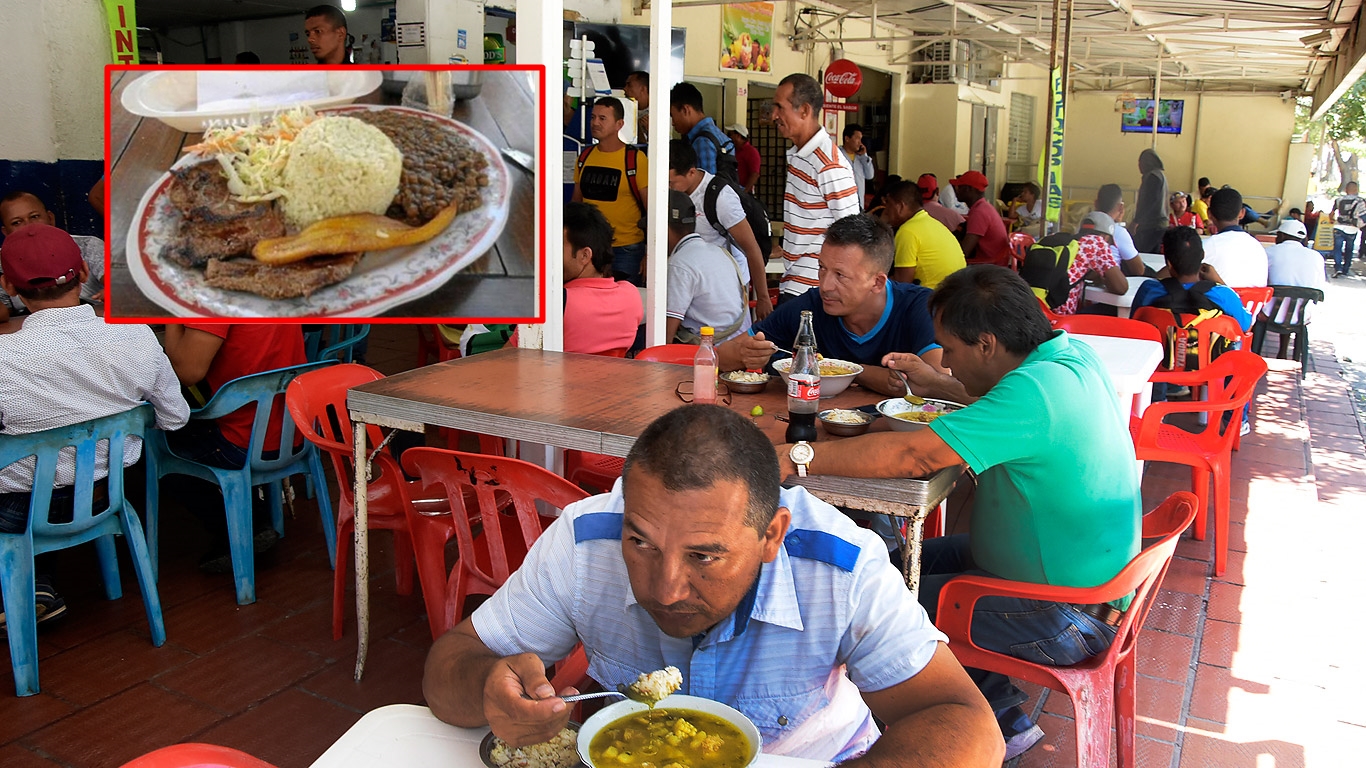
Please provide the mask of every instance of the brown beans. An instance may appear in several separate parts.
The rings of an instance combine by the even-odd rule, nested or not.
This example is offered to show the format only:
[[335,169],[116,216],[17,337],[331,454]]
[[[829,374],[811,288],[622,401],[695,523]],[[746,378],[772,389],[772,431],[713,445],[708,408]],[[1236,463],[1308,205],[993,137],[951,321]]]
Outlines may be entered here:
[[482,203],[480,188],[488,186],[488,159],[462,137],[452,134],[435,122],[409,113],[391,110],[355,111],[351,115],[377,127],[389,137],[403,154],[403,167],[398,192],[386,215],[416,226],[426,223],[453,201],[458,201],[461,211],[478,208]]

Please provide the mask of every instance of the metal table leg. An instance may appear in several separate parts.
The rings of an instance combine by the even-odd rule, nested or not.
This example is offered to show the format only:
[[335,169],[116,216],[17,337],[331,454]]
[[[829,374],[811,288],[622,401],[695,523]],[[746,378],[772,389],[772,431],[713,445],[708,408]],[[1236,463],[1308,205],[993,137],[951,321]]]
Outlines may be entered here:
[[[358,648],[354,678],[357,683],[361,680],[368,651],[369,633],[368,576],[368,483],[371,465],[367,449],[367,425],[352,420],[355,475],[354,494],[354,539],[356,582],[356,597],[358,640]],[[336,567],[346,567],[341,562]]]

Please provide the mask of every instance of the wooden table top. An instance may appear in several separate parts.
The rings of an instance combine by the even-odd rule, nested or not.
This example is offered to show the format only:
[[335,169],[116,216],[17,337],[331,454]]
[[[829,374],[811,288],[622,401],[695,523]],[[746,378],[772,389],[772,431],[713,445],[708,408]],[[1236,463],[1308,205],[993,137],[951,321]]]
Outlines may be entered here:
[[[197,143],[201,134],[184,134],[155,119],[138,117],[123,109],[120,98],[123,90],[139,72],[118,72],[113,76],[109,124],[111,175],[107,184],[108,214],[106,239],[111,249],[111,266],[107,279],[111,317],[167,317],[171,314],[144,296],[133,281],[127,265],[126,244],[128,232],[143,194],[182,155],[182,147]],[[494,247],[431,294],[380,314],[385,317],[462,318],[511,318],[535,316],[536,306],[535,266],[538,252],[533,224],[537,211],[535,200],[536,178],[509,162],[512,190],[509,221]],[[537,120],[540,104],[534,73],[518,71],[485,71],[480,97],[455,103],[453,118],[484,134],[495,146],[519,149],[535,157]],[[399,104],[399,96],[378,91],[371,96],[387,104]]]
[[[684,405],[674,393],[679,383],[691,381],[691,367],[655,362],[524,349],[504,349],[409,371],[352,389],[347,402],[354,420],[413,429],[429,424],[622,457],[649,424],[670,409]],[[850,495],[895,505],[937,504],[961,471],[952,467],[927,480],[906,479],[886,480],[810,477],[801,484],[837,495]],[[755,395],[732,394],[730,408],[747,415],[756,404],[766,412],[754,421],[775,444],[783,442],[786,424],[773,417],[786,414],[786,395],[780,378],[772,377],[764,391]],[[854,386],[839,395],[822,401],[822,408],[862,406],[884,399],[875,393]],[[819,442],[843,439],[826,433],[818,422]],[[881,418],[871,428],[888,429]]]

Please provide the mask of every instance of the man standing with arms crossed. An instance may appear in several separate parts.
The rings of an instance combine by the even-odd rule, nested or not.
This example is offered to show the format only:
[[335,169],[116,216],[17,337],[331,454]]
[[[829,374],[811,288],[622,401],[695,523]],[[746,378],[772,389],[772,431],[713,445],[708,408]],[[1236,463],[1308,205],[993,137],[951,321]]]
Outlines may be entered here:
[[841,218],[859,213],[858,190],[852,169],[819,121],[824,99],[821,86],[809,75],[798,73],[783,78],[776,91],[773,122],[780,133],[794,144],[787,151],[787,174],[784,198],[782,255],[786,263],[780,286],[779,304],[819,284],[817,260],[828,226]]

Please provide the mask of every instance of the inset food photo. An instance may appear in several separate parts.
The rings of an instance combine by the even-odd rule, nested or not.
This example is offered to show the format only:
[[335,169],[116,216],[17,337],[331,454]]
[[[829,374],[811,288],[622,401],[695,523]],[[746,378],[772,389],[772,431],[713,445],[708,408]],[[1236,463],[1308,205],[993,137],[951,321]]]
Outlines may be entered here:
[[209,67],[195,68],[109,67],[108,111],[110,262],[107,313],[111,319],[180,318],[357,318],[390,317],[518,322],[538,319],[536,226],[539,189],[535,161],[543,75],[537,67]]

